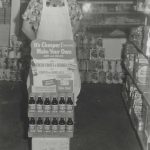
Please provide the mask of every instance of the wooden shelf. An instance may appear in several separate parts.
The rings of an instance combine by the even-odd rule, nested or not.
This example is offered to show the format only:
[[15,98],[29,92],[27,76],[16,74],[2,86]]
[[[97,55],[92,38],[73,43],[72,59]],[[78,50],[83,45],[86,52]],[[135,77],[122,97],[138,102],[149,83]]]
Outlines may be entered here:
[[55,112],[57,113],[51,112],[48,113],[44,112],[28,112],[28,117],[37,117],[35,118],[40,117],[51,117],[56,118],[54,117],[63,118],[73,118],[74,117],[74,113],[72,112],[68,113],[70,112],[59,113],[61,112]]
[[91,1],[93,0],[90,1],[78,0],[78,3],[82,4],[85,3],[100,4],[134,4],[134,2],[129,0],[119,0],[121,1],[113,0],[106,0],[105,1],[103,0],[96,1],[96,0]]
[[53,133],[55,132],[45,133],[39,133],[35,132],[35,133],[28,132],[28,137],[32,137],[32,138],[36,137],[37,139],[37,137],[41,138],[45,137],[43,138],[54,138],[55,137],[60,138],[64,138],[62,137],[67,138],[65,137],[70,138],[74,137],[73,136],[73,132],[66,132],[62,133],[58,131],[58,132]]

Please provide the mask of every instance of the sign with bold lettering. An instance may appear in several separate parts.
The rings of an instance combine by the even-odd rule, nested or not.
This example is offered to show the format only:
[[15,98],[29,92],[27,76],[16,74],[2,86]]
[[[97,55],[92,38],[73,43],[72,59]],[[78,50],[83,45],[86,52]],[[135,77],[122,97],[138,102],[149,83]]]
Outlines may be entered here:
[[73,90],[74,70],[75,69],[76,69],[75,59],[74,59],[76,56],[75,45],[73,41],[53,41],[55,42],[49,41],[36,40],[32,42],[31,47],[32,48],[31,53],[32,59],[31,63],[31,67],[33,79],[32,84],[33,82],[32,88],[32,92],[50,92],[54,93],[59,92],[72,92]]

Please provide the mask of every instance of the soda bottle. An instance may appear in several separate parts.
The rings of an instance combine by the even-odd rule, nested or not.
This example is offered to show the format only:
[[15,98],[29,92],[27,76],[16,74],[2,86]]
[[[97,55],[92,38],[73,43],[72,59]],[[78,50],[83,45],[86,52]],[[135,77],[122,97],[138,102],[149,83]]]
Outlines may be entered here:
[[72,112],[73,110],[73,104],[72,97],[68,96],[70,97],[67,98],[66,107],[67,112]]
[[60,118],[59,123],[59,131],[61,132],[65,132],[65,129],[66,123],[64,118]]
[[50,112],[51,108],[50,102],[50,98],[48,96],[46,99],[45,97],[44,106],[44,111],[46,112]]
[[30,112],[35,112],[36,107],[35,100],[33,96],[32,95],[29,99],[28,105],[29,111]]
[[52,123],[52,130],[53,132],[57,132],[58,130],[58,122],[57,118],[53,118]]
[[37,132],[42,133],[43,127],[43,121],[41,117],[39,117],[37,121]]
[[72,118],[68,118],[67,124],[66,128],[67,132],[73,132],[73,123],[74,125]]
[[44,122],[44,132],[48,133],[48,132],[52,131],[51,130],[50,126],[51,128],[51,123],[49,118],[47,117]]
[[35,120],[32,116],[32,118],[30,118],[29,123],[29,132],[35,132],[36,130],[35,124]]
[[62,96],[61,98],[60,96],[59,105],[59,111],[61,112],[65,112],[65,108],[66,104],[65,98]]
[[43,101],[41,96],[39,96],[36,103],[37,107],[37,111],[39,112],[43,112]]
[[58,112],[58,101],[56,97],[53,97],[52,102],[52,112]]

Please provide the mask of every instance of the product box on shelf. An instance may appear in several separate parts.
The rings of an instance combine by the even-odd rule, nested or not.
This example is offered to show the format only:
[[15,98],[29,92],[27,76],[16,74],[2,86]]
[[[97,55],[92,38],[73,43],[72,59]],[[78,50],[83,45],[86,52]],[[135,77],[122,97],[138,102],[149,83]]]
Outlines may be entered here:
[[136,60],[135,65],[135,73],[136,81],[139,86],[142,86],[143,92],[146,91],[147,91],[147,90],[150,86],[150,68],[148,60],[141,54],[139,54]]

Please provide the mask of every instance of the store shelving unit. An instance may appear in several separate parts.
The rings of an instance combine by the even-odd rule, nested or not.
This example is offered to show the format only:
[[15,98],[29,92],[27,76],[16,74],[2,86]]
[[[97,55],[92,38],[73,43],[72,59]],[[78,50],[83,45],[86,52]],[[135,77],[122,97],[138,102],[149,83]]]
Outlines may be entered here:
[[[134,129],[136,133],[143,148],[143,150],[148,150],[150,149],[149,144],[150,140],[150,136],[147,130],[149,130],[150,126],[149,118],[150,114],[150,89],[149,85],[148,87],[146,86],[137,84],[137,82],[135,78],[132,74],[127,68],[127,67],[123,62],[123,66],[124,70],[128,76],[129,76],[132,81],[132,82],[138,91],[142,96],[142,111],[144,119],[143,120],[144,126],[142,130],[140,132],[137,128],[136,120],[137,122],[138,120],[135,113],[133,108],[133,104],[132,103],[129,107],[128,102],[132,100],[129,99],[131,99],[127,92],[124,90],[122,94],[123,99],[127,109],[129,115]],[[145,55],[141,49],[139,48],[138,47],[134,42],[130,41],[128,42],[133,45],[136,49],[138,54],[139,53],[142,54],[145,58],[145,59],[149,61],[149,66],[150,64],[149,57]],[[132,101],[134,101],[133,99]]]

